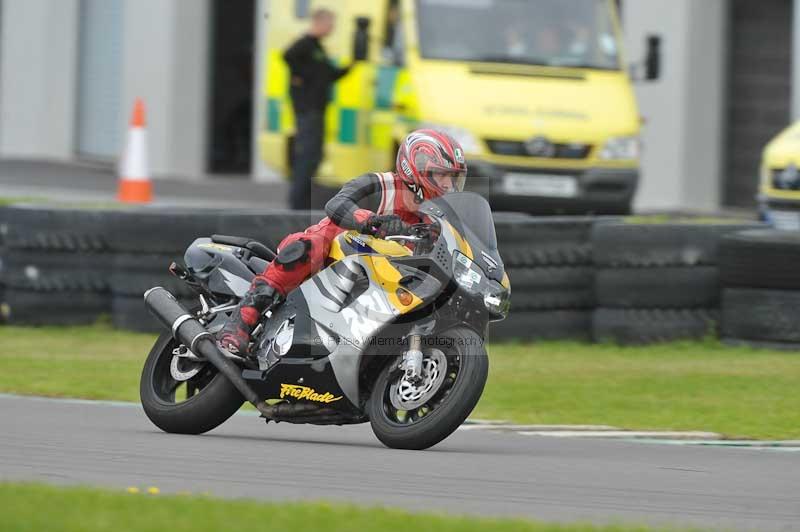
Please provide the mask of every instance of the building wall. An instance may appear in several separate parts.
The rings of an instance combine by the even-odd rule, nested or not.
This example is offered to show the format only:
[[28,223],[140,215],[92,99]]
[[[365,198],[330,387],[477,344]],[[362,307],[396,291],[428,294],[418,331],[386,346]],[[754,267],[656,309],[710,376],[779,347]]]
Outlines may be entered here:
[[636,89],[642,116],[646,123],[643,130],[642,180],[635,207],[639,210],[714,210],[719,206],[722,168],[722,139],[724,116],[727,0],[672,0],[668,2],[623,1],[623,18],[629,60],[637,61],[644,56],[646,35],[653,34],[662,35],[662,66],[661,79],[651,83],[638,83]]
[[147,105],[149,125],[151,167],[154,177],[167,175],[191,179],[202,179],[206,169],[207,106],[208,98],[209,0],[126,0],[125,13],[123,75],[123,105],[129,110],[137,97],[143,98]]
[[[125,138],[129,113],[135,97],[143,97],[147,106],[149,123],[151,167],[154,177],[169,175],[198,179],[205,175],[208,89],[209,0],[124,0],[122,97],[124,113],[116,120],[121,139]],[[35,158],[70,160],[77,158],[78,60],[80,1],[76,0],[4,0],[0,36],[0,157]]]
[[77,94],[78,0],[3,0],[0,33],[0,145],[0,156],[63,159],[72,157],[75,145],[74,138]]

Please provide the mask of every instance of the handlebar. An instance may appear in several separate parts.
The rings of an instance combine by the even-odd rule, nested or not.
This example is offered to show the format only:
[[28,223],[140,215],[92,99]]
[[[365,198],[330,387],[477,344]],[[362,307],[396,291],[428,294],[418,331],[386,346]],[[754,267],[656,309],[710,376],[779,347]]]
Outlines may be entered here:
[[419,251],[432,243],[432,239],[435,238],[437,224],[429,224],[421,223],[410,226],[409,233],[408,235],[395,235],[389,236],[385,239],[389,241],[422,244],[421,249],[418,245],[414,250]]

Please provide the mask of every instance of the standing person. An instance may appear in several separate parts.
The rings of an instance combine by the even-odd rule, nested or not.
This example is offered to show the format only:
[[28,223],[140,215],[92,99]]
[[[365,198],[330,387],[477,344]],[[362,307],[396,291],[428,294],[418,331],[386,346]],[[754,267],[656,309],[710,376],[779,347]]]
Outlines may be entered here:
[[334,30],[335,16],[332,11],[323,8],[312,12],[310,30],[286,50],[283,56],[291,71],[290,90],[296,124],[296,133],[291,161],[291,183],[290,204],[293,210],[309,209],[312,181],[322,159],[325,126],[324,119],[333,83],[345,75],[351,67],[337,68],[331,62],[320,42]]

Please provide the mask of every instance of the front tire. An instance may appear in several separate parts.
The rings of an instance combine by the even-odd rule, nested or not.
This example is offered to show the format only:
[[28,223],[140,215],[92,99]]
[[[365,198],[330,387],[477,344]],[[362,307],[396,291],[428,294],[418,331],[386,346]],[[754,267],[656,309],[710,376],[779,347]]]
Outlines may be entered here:
[[[378,439],[388,447],[398,449],[421,450],[434,446],[449,436],[460,426],[473,410],[482,394],[488,374],[488,357],[481,337],[473,331],[465,328],[458,328],[447,332],[437,338],[439,344],[446,346],[440,349],[447,359],[447,374],[437,390],[433,390],[429,401],[421,407],[412,411],[398,410],[392,403],[390,394],[394,393],[393,387],[404,378],[395,371],[397,364],[391,363],[381,372],[374,386],[366,409],[374,433]],[[430,351],[423,350],[427,360]]]
[[[208,363],[197,375],[182,385],[171,376],[170,365],[173,356],[172,351],[180,344],[167,332],[159,337],[146,360],[140,382],[140,396],[142,405],[147,416],[157,427],[168,433],[189,434],[195,435],[207,432],[217,427],[234,415],[244,402],[244,398],[227,378],[220,374]],[[181,401],[177,399],[179,388],[186,389],[186,400]]]

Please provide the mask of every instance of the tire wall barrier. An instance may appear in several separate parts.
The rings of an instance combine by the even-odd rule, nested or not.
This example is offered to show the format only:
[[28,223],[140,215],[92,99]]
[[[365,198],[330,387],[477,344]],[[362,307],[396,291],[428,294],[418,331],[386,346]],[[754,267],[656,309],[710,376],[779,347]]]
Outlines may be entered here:
[[[732,343],[774,344],[800,349],[800,313],[787,310],[800,308],[800,278],[795,267],[800,259],[800,235],[765,230],[761,224],[636,224],[609,217],[535,217],[512,213],[496,213],[495,222],[499,247],[512,283],[511,314],[505,321],[491,324],[488,339],[611,341],[626,345],[702,337],[718,333]],[[118,328],[147,332],[160,330],[143,306],[142,293],[153,286],[163,286],[190,305],[193,292],[168,272],[169,263],[182,260],[183,253],[195,238],[217,234],[253,237],[274,248],[288,234],[302,230],[323,218],[323,212],[267,212],[144,208],[98,211],[30,206],[0,207],[0,321],[13,325],[63,325],[92,323],[107,314]]]
[[226,211],[146,208],[102,211],[20,205],[0,208],[0,321],[12,325],[74,325],[95,323],[101,316],[110,316],[116,327],[143,332],[159,332],[159,326],[146,310],[141,296],[152,286],[163,286],[187,303],[195,296],[188,287],[169,273],[168,268],[173,261],[181,261],[186,248],[197,238],[214,234],[232,234],[252,237],[274,247],[287,234],[301,230],[321,219],[324,214],[317,212],[298,213],[289,211],[268,213],[243,211],[231,214]]
[[721,240],[727,235],[758,226],[757,224],[644,224],[617,223],[595,225],[592,232],[592,243],[596,273],[595,291],[597,298],[594,315],[592,336],[595,341],[610,341],[622,344],[640,344],[698,338],[717,334],[719,327],[720,305],[719,250]]
[[725,342],[735,344],[800,350],[800,232],[762,229],[742,232],[725,237],[721,244],[722,322],[721,334]]
[[489,340],[519,339],[524,340],[590,340],[593,309],[595,305],[593,257],[591,239],[592,229],[595,224],[607,222],[602,218],[588,217],[538,218],[513,214],[497,213],[495,222],[500,252],[506,266],[512,288],[511,302],[512,310],[507,320],[490,325]]
[[105,227],[106,218],[100,213],[91,211],[13,207],[0,208],[0,314],[4,322],[14,325],[73,325],[93,323],[99,316],[110,312],[109,281],[112,259]]

